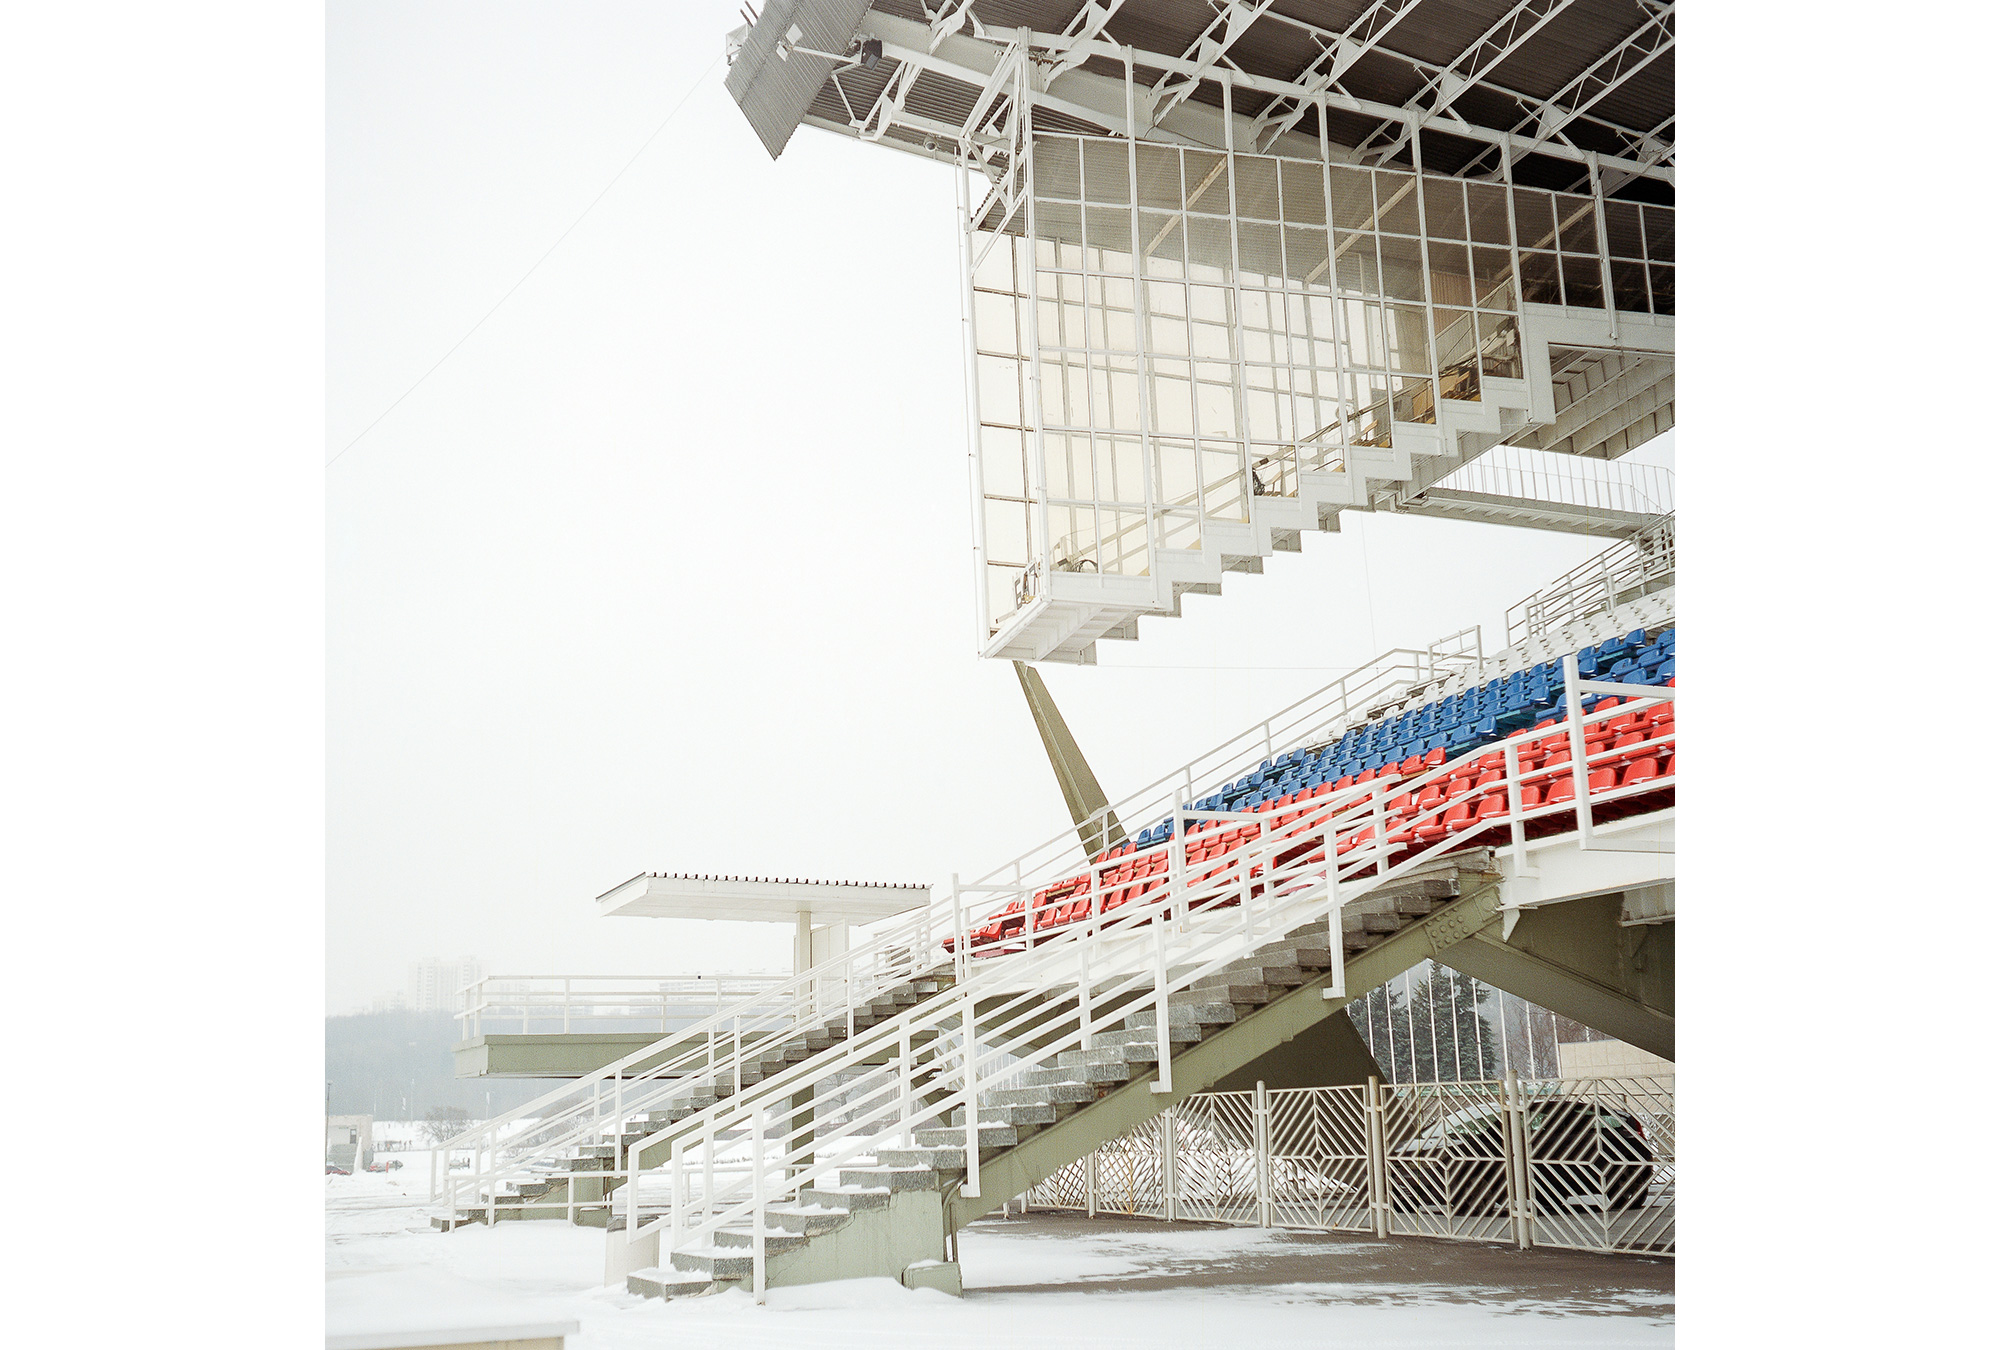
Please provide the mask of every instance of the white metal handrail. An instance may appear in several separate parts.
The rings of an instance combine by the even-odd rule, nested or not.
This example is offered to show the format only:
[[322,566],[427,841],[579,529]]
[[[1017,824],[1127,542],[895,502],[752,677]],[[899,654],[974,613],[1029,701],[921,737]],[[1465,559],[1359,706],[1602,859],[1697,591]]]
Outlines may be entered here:
[[1618,542],[1508,608],[1506,612],[1507,640],[1511,645],[1584,616],[1609,610],[1630,597],[1655,589],[1673,580],[1675,565],[1675,517],[1670,513],[1630,539]]
[[1440,490],[1455,490],[1640,515],[1662,515],[1674,510],[1674,475],[1670,469],[1622,460],[1605,460],[1520,446],[1498,445],[1457,468],[1431,486]]
[[[1461,773],[1495,751],[1485,745],[1412,779],[1359,785],[1314,799],[1282,824],[1266,813],[1177,811],[1175,832],[1165,844],[1173,885],[1107,916],[1102,908],[1102,873],[1123,859],[1091,864],[1091,915],[1011,954],[975,963],[959,937],[956,988],[641,1140],[624,1155],[626,1226],[610,1240],[630,1242],[667,1228],[675,1251],[747,1219],[751,1225],[755,1289],[761,1298],[769,1205],[869,1153],[885,1131],[904,1138],[956,1108],[964,1112],[966,1180],[961,1193],[978,1195],[979,1096],[1068,1049],[1089,1047],[1093,1034],[1140,1011],[1155,1011],[1157,1091],[1171,1091],[1171,1048],[1164,999],[1276,936],[1325,917],[1336,952],[1345,953],[1338,913],[1346,900],[1504,827],[1514,853],[1525,859],[1527,825],[1569,811],[1588,845],[1593,809],[1639,793],[1589,791],[1590,753],[1586,727],[1674,699],[1673,690],[1580,681],[1573,656],[1565,664],[1574,801],[1529,807],[1524,803],[1518,741],[1557,733],[1523,733],[1503,746],[1505,814],[1464,835],[1406,852],[1388,838],[1386,802]],[[1200,876],[1190,878],[1189,823],[1204,818],[1270,825]],[[672,1194],[667,1216],[642,1223],[635,1196],[645,1150],[668,1143]],[[718,1188],[706,1170],[720,1137],[749,1132],[757,1157],[745,1182]],[[817,1128],[809,1111],[798,1121],[793,1102],[839,1075],[845,1123]],[[1448,799],[1400,818],[1411,829],[1477,796]],[[1582,712],[1582,695],[1618,693],[1624,705]],[[701,1205],[692,1209],[686,1179],[697,1162],[705,1168]],[[1051,1016],[1048,994],[1073,992],[1074,1001]],[[1344,995],[1341,962],[1337,958],[1328,997]],[[1645,793],[1673,786],[1664,776],[1640,785]],[[926,1104],[918,1094],[941,1088],[949,1094]],[[1646,744],[1671,745],[1671,733]]]
[[[1368,716],[1458,674],[1479,669],[1484,659],[1477,627],[1456,632],[1424,649],[1393,648],[1110,804],[1091,819],[1098,822],[1114,813],[1122,823],[1153,822],[1289,750],[1329,741]],[[1076,869],[1077,831],[1066,829],[976,878],[974,886],[1035,890],[1035,878],[1057,879],[1056,871]]]
[[489,1033],[563,1032],[608,1029],[608,1023],[632,1024],[625,1030],[656,1029],[664,1033],[677,1023],[687,1024],[782,985],[786,977],[773,974],[733,974],[708,977],[570,976],[488,975],[459,990],[460,1010],[455,1014],[461,1043]]

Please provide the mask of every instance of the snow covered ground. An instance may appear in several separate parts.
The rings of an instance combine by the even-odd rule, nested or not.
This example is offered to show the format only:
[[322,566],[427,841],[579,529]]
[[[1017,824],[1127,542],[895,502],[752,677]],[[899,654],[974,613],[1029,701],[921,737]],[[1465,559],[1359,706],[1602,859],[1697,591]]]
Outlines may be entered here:
[[[423,1318],[427,1304],[492,1302],[517,1319],[578,1321],[571,1350],[623,1350],[627,1347],[868,1347],[907,1342],[947,1348],[1066,1345],[1176,1347],[1283,1345],[1526,1347],[1659,1346],[1672,1344],[1671,1276],[1622,1281],[1616,1259],[1559,1257],[1537,1264],[1534,1253],[1476,1254],[1437,1243],[1369,1244],[1262,1230],[1091,1222],[1067,1217],[980,1221],[960,1236],[965,1300],[880,1279],[771,1291],[764,1307],[738,1292],[664,1303],[601,1287],[604,1234],[556,1222],[515,1222],[437,1234],[427,1218],[428,1156],[413,1149],[402,1172],[327,1178],[327,1289],[329,1332]],[[1449,1280],[1455,1264],[1489,1272],[1502,1258],[1519,1258],[1519,1278]],[[1385,1279],[1383,1262],[1404,1263]]]

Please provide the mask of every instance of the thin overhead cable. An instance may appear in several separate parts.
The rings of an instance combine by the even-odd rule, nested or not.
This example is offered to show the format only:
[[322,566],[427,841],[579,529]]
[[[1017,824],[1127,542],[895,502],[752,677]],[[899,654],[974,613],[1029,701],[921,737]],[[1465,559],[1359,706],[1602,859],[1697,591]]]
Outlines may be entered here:
[[553,243],[472,327],[410,386],[326,463],[329,468],[370,433],[434,373],[487,322],[565,241],[646,152],[697,90],[722,62],[723,56],[719,54],[688,89],[635,152]]

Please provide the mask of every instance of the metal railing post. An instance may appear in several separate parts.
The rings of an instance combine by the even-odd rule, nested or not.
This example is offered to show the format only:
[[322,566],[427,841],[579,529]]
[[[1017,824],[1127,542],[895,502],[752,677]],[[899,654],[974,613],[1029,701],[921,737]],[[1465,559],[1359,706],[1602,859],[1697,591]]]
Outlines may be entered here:
[[1325,999],[1344,999],[1347,995],[1345,976],[1345,955],[1343,921],[1344,899],[1338,873],[1336,849],[1337,834],[1334,821],[1339,812],[1330,809],[1327,819],[1321,829],[1321,845],[1329,895],[1328,926],[1331,964],[1328,987],[1322,992]]
[[1589,767],[1587,761],[1587,743],[1583,723],[1583,712],[1578,684],[1580,679],[1577,652],[1571,651],[1563,657],[1565,707],[1569,725],[1572,777],[1575,799],[1574,803],[1580,847],[1588,851],[1592,844],[1591,813],[1589,801]]
[[1369,1076],[1364,1101],[1366,1117],[1365,1135],[1368,1154],[1371,1216],[1374,1235],[1379,1239],[1388,1237],[1389,1189],[1387,1174],[1386,1135],[1381,1085],[1378,1078]]
[[899,1111],[901,1127],[899,1136],[904,1147],[912,1147],[913,1137],[909,1124],[913,1111],[913,1089],[912,1040],[910,1029],[906,1022],[899,1034],[900,1094]]
[[753,1196],[753,1295],[758,1304],[764,1303],[766,1290],[765,1207],[765,1137],[767,1126],[767,1108],[760,1106],[754,1114],[754,1128],[752,1144]]
[[1176,1127],[1176,1111],[1171,1109],[1160,1115],[1161,1128],[1160,1133],[1161,1169],[1163,1200],[1163,1217],[1170,1222],[1179,1220],[1178,1172],[1178,1131]]
[[1098,1209],[1098,1150],[1094,1149],[1085,1157],[1085,1192],[1087,1217],[1096,1218]]
[[1091,1022],[1093,1013],[1091,961],[1091,953],[1097,937],[1102,910],[1102,872],[1094,864],[1090,871],[1091,893],[1089,923],[1083,939],[1079,944],[1079,1045],[1085,1051],[1092,1049],[1093,1037]]
[[[671,1265],[671,1253],[680,1246],[686,1229],[685,1218],[688,1207],[684,1166],[684,1140],[675,1140],[670,1151],[669,1239],[662,1264]],[[627,1232],[628,1241],[632,1234],[632,1227],[636,1221],[636,1150],[625,1151]]]
[[1253,1116],[1257,1198],[1257,1221],[1259,1227],[1268,1228],[1273,1226],[1273,1213],[1271,1175],[1271,1142],[1269,1100],[1265,1082],[1259,1079],[1255,1085],[1253,1100]]
[[1504,744],[1504,764],[1509,811],[1510,846],[1516,878],[1523,876],[1528,868],[1525,840],[1524,810],[1519,757],[1519,741],[1510,737]]
[[1188,822],[1178,805],[1172,815],[1172,836],[1169,843],[1171,887],[1154,919],[1154,1003],[1156,1014],[1156,1047],[1157,1059],[1156,1080],[1150,1087],[1151,1092],[1163,1094],[1172,1091],[1171,1047],[1168,1031],[1167,969],[1165,943],[1165,929],[1169,914],[1177,907],[1184,907],[1187,870],[1185,842]]
[[968,929],[959,882],[959,874],[955,872],[951,874],[951,894],[954,936],[954,980],[962,984],[966,978],[969,960],[968,943]]
[[979,1168],[978,1109],[975,1066],[976,1050],[974,1027],[974,1001],[968,993],[960,1001],[963,1042],[966,1151],[965,1164],[966,1179],[960,1189],[960,1194],[968,1198],[980,1198]]
[[1510,1069],[1505,1075],[1502,1085],[1506,1156],[1505,1172],[1509,1182],[1509,1205],[1512,1218],[1512,1230],[1517,1247],[1524,1249],[1531,1245],[1529,1219],[1531,1179],[1527,1173],[1525,1141],[1525,1115],[1521,1108],[1521,1093],[1517,1075]]

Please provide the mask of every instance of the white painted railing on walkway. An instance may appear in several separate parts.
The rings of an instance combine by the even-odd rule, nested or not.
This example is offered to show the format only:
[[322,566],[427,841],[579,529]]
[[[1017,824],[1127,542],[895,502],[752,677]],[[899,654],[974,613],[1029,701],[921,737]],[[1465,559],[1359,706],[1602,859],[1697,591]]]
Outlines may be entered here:
[[1674,510],[1674,473],[1661,466],[1638,464],[1623,459],[1606,460],[1519,446],[1502,445],[1493,447],[1432,485],[1436,489],[1454,490],[1629,514],[1660,515]]
[[1507,643],[1520,642],[1583,617],[1605,611],[1631,598],[1657,590],[1672,582],[1675,568],[1675,517],[1670,513],[1632,538],[1618,542],[1516,603],[1506,611]]
[[1596,1251],[1668,1255],[1675,1250],[1675,1097],[1672,1077],[1592,1079],[1530,1079],[1199,1093],[1057,1172],[1027,1193],[1028,1205],[1088,1213],[1389,1236],[1406,1234]]
[[487,1034],[540,1034],[603,1031],[667,1031],[690,1025],[738,1003],[751,1002],[786,982],[784,975],[760,973],[673,977],[590,977],[490,975],[458,990],[458,1038],[463,1043]]

